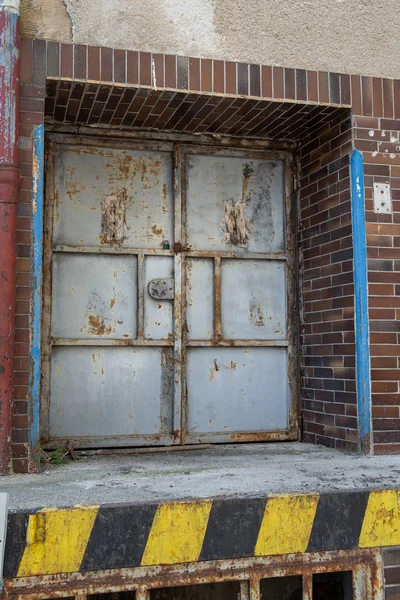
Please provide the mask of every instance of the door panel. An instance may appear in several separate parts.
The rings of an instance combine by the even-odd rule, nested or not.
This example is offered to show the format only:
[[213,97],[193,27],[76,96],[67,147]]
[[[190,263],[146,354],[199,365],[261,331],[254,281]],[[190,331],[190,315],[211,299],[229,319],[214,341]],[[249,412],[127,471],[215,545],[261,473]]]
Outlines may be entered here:
[[123,339],[136,337],[137,327],[137,257],[78,255],[64,254],[54,254],[53,263],[53,298],[52,335],[57,338],[103,338]]
[[102,219],[104,215],[104,207],[111,196],[125,190],[127,195],[118,207],[118,215],[123,221],[124,236],[121,245],[139,248],[161,248],[166,239],[173,245],[172,154],[165,152],[67,145],[59,145],[55,159],[56,198],[53,240],[55,244],[64,244],[98,246],[106,243],[102,231]]
[[188,439],[195,440],[198,433],[213,434],[226,434],[238,432],[281,431],[288,427],[287,353],[285,348],[250,348],[189,348],[187,356],[188,413]]
[[51,378],[50,431],[51,438],[108,438],[123,436],[152,436],[162,434],[170,434],[172,429],[172,394],[173,390],[172,373],[172,348],[57,347],[52,353]]
[[189,340],[205,340],[213,337],[213,322],[214,308],[213,293],[214,265],[212,259],[204,259],[188,258],[186,263],[187,275],[186,298],[186,314],[187,336]]
[[[282,201],[284,193],[283,165],[281,161],[271,161],[234,156],[209,156],[188,154],[187,159],[187,244],[194,250],[207,250],[226,251],[230,248],[244,248],[249,252],[276,252],[284,250],[284,205]],[[227,228],[227,222],[235,220],[241,221],[240,227]]]
[[279,340],[286,339],[286,283],[285,266],[282,262],[274,261],[226,259],[222,261],[221,271],[222,305],[222,334],[225,339],[236,339]]

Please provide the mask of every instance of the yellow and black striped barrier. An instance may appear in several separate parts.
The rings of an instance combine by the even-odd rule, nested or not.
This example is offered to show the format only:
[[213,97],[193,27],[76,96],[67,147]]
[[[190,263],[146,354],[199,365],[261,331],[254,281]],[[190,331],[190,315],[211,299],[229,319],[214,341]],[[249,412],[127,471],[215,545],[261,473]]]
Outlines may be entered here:
[[276,495],[265,498],[220,499],[151,504],[139,504],[80,506],[69,508],[47,508],[35,511],[12,512],[9,516],[5,556],[4,577],[10,578],[61,573],[80,572],[129,567],[172,564],[235,558],[400,545],[400,490],[375,491],[296,495]]

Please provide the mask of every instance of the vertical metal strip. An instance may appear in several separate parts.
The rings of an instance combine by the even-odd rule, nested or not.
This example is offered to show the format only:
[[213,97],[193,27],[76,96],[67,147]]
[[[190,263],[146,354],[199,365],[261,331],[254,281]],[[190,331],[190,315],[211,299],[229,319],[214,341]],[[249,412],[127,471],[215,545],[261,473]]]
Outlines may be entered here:
[[182,332],[182,300],[181,296],[182,286],[182,255],[175,255],[174,260],[175,293],[174,302],[174,397],[173,420],[173,441],[175,444],[184,443],[183,440],[186,420],[184,406],[184,392],[182,383],[183,377],[183,363]]
[[54,166],[56,145],[51,140],[46,147],[46,176],[45,183],[44,214],[43,257],[42,278],[42,307],[41,330],[41,378],[40,403],[40,437],[47,441],[49,437],[49,416],[50,394],[51,358],[52,350],[51,325],[52,303],[52,275],[53,245],[52,241],[53,235],[53,217],[55,196]]
[[295,190],[295,165],[293,156],[286,156],[284,163],[284,169],[285,239],[285,253],[286,259],[285,263],[286,277],[286,326],[288,345],[287,353],[289,418],[290,439],[298,439],[300,426],[300,392],[299,387],[300,375],[299,326],[298,285],[297,278],[298,270],[297,239],[296,224],[298,220],[296,203],[294,198]]
[[40,397],[41,351],[41,314],[43,250],[43,195],[44,173],[44,124],[35,128],[33,132],[33,183],[32,190],[31,261],[30,281],[31,293],[30,327],[31,335],[31,342],[29,358],[29,369],[30,373],[29,388],[30,422],[29,431],[29,459],[34,467],[38,460],[39,444],[39,419]]
[[46,441],[49,439],[50,423],[50,386],[51,364],[51,356],[53,349],[53,341],[51,335],[52,287],[53,245],[53,229],[54,207],[56,194],[54,176],[54,169],[55,153],[58,145],[51,141],[46,144],[46,170],[44,206],[43,213],[43,242],[42,295],[41,368],[40,411],[40,437]]
[[250,581],[246,580],[240,582],[240,600],[250,600],[250,591],[249,582]]
[[352,222],[354,255],[354,280],[355,314],[356,362],[358,423],[361,450],[366,454],[372,454],[371,399],[370,368],[369,333],[368,304],[367,262],[366,241],[364,184],[363,163],[362,155],[358,150],[354,150],[351,157]]
[[214,336],[216,344],[220,342],[222,338],[222,311],[221,288],[221,257],[219,256],[214,258]]
[[260,581],[259,579],[254,577],[250,579],[250,584],[249,588],[250,596],[250,600],[260,600],[261,596],[260,589]]
[[373,600],[384,600],[385,596],[385,584],[384,565],[382,552],[382,548],[377,548],[371,552],[374,552],[374,560],[370,564],[370,578],[372,590],[372,594]]
[[353,567],[352,576],[353,600],[371,600],[376,598],[373,591],[373,585],[371,580],[371,576],[369,568],[366,569],[364,565],[358,565]]
[[302,576],[302,600],[312,600],[313,596],[313,577],[312,573],[307,573]]
[[[182,305],[182,271],[183,267],[182,258],[182,254],[175,252],[174,257],[174,278],[175,282],[174,305],[174,390],[173,423],[173,443],[178,444],[183,442],[183,431],[185,428],[185,419],[183,407],[184,399],[182,382],[183,376],[182,333],[182,318],[183,314]],[[174,248],[181,247],[182,241],[182,159],[180,147],[177,145],[174,146],[174,170],[173,174],[174,188]]]
[[137,287],[138,285],[137,294],[138,301],[137,312],[137,339],[144,339],[144,297],[145,275],[144,271],[145,269],[145,258],[143,253],[139,253],[137,256]]

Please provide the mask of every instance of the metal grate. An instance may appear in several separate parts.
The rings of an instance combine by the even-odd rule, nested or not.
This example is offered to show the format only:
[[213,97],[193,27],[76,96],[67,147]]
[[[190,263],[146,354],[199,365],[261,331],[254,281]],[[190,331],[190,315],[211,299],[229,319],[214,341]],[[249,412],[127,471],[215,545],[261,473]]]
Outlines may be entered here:
[[52,600],[56,598],[83,600],[259,600],[328,600],[384,600],[384,588],[383,567],[380,549],[366,550],[356,550],[242,559],[236,559],[164,566],[141,567],[82,573],[76,573],[14,579],[5,581],[3,600]]

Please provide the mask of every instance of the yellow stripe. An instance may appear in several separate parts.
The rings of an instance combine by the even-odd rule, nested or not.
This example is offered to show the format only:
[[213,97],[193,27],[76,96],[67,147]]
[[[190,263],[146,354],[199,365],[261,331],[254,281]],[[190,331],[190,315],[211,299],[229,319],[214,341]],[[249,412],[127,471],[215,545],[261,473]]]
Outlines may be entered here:
[[17,577],[47,574],[75,572],[79,570],[87,544],[98,510],[99,506],[88,506],[70,509],[47,508],[29,516],[27,532],[27,544],[19,566]]
[[319,495],[302,495],[297,496],[276,496],[268,499],[255,550],[255,556],[286,554],[291,553],[302,553],[306,551],[311,533],[319,497]]
[[393,490],[370,492],[359,540],[359,547],[363,548],[368,547],[387,546],[400,545],[400,492]]
[[142,560],[142,565],[172,564],[197,561],[199,557],[201,550],[212,504],[211,500],[201,502],[184,502],[159,505],[153,523]]

